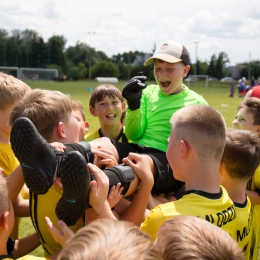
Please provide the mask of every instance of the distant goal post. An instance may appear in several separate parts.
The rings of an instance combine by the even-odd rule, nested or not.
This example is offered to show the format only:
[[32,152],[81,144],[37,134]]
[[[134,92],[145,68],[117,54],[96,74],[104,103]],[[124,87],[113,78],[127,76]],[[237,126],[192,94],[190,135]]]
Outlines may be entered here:
[[19,67],[14,67],[4,66],[0,66],[0,71],[9,75],[11,75],[15,77],[20,78],[19,71]]
[[[196,82],[197,78],[205,78],[205,85],[206,89],[208,86],[208,82],[209,76],[208,75],[191,75],[187,76],[190,77],[194,79],[195,79]],[[188,82],[188,86],[189,84],[191,82]]]
[[59,75],[58,70],[56,69],[35,68],[30,68],[22,67],[19,70],[19,78],[23,80],[50,80],[57,79]]

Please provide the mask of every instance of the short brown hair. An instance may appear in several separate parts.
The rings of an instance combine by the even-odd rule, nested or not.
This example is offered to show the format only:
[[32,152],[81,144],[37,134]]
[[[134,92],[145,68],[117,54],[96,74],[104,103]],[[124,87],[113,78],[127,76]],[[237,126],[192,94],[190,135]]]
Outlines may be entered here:
[[232,129],[227,129],[226,145],[225,146],[223,155],[221,160],[224,164],[225,169],[231,178],[248,180],[254,175],[255,171],[259,165],[260,161],[260,140],[258,136],[253,132],[248,130]]
[[193,216],[180,215],[165,221],[159,230],[156,243],[162,251],[164,260],[169,260],[173,259],[178,260],[194,259],[221,260],[245,260],[244,255],[235,240],[233,240],[227,232],[203,219]]
[[10,203],[9,192],[7,183],[7,179],[2,175],[4,174],[0,174],[0,216],[3,212],[8,211],[9,211],[10,207]]
[[214,108],[210,106],[204,105],[194,105],[190,106],[184,107],[174,113],[170,121],[174,126],[174,136],[176,140],[186,140],[193,144],[198,154],[202,160],[210,156],[214,156],[216,161],[220,161],[222,156],[226,139],[226,127],[224,119],[220,112],[219,112]]
[[77,231],[77,233],[68,241],[58,257],[59,260],[78,260],[83,259],[94,260],[98,259],[107,260],[114,260],[123,259],[128,260],[132,259],[145,260],[153,260],[161,259],[160,253],[147,234],[140,230],[140,228],[129,222],[109,219],[98,219]]
[[85,115],[83,105],[80,101],[76,100],[72,100],[73,110],[79,110],[84,121],[85,121]]
[[255,97],[250,97],[252,98],[248,98],[242,101],[240,105],[238,106],[238,110],[242,109],[240,108],[245,108],[246,112],[252,114],[253,116],[254,121],[254,125],[260,125],[260,99]]
[[[91,107],[95,108],[95,105],[96,103],[101,101],[107,96],[110,98],[116,98],[120,100],[122,102],[124,102],[124,99],[121,92],[118,88],[113,85],[109,84],[104,84],[100,85],[94,89],[90,97],[89,103],[89,107]],[[125,110],[122,114],[121,121],[123,124],[126,114]]]
[[22,100],[19,101],[13,110],[10,117],[10,124],[12,125],[15,121],[17,119],[21,117],[26,117],[30,119],[33,123],[39,132],[45,139],[49,141],[53,132],[54,127],[61,121],[64,122],[68,122],[70,113],[71,113],[73,108],[72,101],[69,97],[62,93],[58,91],[54,91],[38,89],[34,89],[26,93]]
[[31,90],[31,88],[22,81],[10,75],[0,72],[0,109],[5,109],[8,105],[12,104],[23,97],[27,91]]

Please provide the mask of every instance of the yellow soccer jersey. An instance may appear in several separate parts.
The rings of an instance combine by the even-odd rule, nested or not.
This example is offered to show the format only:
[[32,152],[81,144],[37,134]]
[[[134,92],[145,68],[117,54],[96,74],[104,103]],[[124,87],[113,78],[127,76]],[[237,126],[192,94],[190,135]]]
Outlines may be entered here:
[[32,255],[28,255],[24,256],[20,258],[16,259],[19,260],[50,260],[50,258],[43,257],[39,257]]
[[252,208],[250,200],[249,201],[248,196],[243,204],[238,203],[234,203],[236,210],[237,217],[236,218],[236,226],[235,224],[236,230],[236,240],[241,248],[242,248],[244,252],[250,251],[248,246],[251,238],[252,222]]
[[18,167],[19,163],[19,162],[15,156],[12,149],[10,144],[4,144],[0,143],[0,167],[4,170],[4,174],[6,178],[7,177]]
[[[84,139],[84,141],[89,142],[87,141],[91,141],[98,138],[103,137],[103,135],[100,129],[96,130],[95,130],[85,134]],[[117,139],[115,140],[119,142],[127,143],[129,142],[126,136],[125,135],[125,128],[124,125]]]
[[153,209],[142,224],[140,228],[144,231],[149,234],[152,240],[155,241],[158,231],[160,227],[166,220],[179,215],[187,215],[200,217],[221,228],[227,232],[235,239],[235,228],[234,228],[236,216],[236,212],[235,207],[232,201],[229,197],[227,191],[221,186],[220,192],[216,194],[209,193],[201,191],[195,190],[186,191],[181,198],[175,201],[159,205]]
[[[260,217],[260,205],[256,204],[252,204],[253,213],[252,214],[252,234],[251,236],[252,238],[250,242],[250,257],[246,259],[251,259],[253,260],[258,259],[260,260],[260,225],[259,221]],[[256,190],[260,191],[260,165],[256,170],[256,171],[252,179],[248,182],[247,189],[252,191],[256,191]]]
[[[48,216],[54,225],[57,225],[58,219],[55,213],[56,204],[61,197],[62,191],[58,189],[54,184],[45,195],[30,194],[30,206],[31,218],[34,226],[38,234],[46,254],[48,256],[53,254],[62,248],[53,238],[51,234],[49,233],[44,217]],[[76,232],[80,228],[84,226],[84,221],[83,217],[79,219],[75,225],[69,227],[72,231]]]
[[[6,144],[0,143],[0,166],[3,170],[4,175],[6,178],[19,166],[19,162],[17,158],[15,156],[12,149],[10,144]],[[20,218],[17,218],[16,216],[14,226],[12,232],[10,236],[14,239],[18,239],[19,238],[18,231],[18,227],[20,222]]]
[[260,225],[259,221],[260,217],[259,213],[260,211],[260,205],[252,204],[252,216],[251,235],[250,239],[246,252],[246,259],[249,260],[260,260],[260,254],[259,235]]

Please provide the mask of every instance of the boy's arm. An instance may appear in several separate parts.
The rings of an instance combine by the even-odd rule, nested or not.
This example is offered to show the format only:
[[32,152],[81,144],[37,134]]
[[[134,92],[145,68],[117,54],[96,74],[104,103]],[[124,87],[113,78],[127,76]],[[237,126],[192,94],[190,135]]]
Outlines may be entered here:
[[91,181],[90,185],[89,202],[89,203],[93,208],[98,215],[102,218],[106,218],[117,219],[114,215],[110,208],[110,206],[107,200],[107,196],[109,187],[109,182],[108,178],[102,170],[95,165],[88,163],[88,166],[90,173],[94,175],[95,181]]
[[11,202],[13,205],[15,201],[24,184],[24,180],[21,166],[19,165],[7,178],[8,186],[10,197]]
[[146,105],[144,97],[142,91],[146,86],[145,82],[147,78],[144,76],[137,76],[128,81],[124,87],[122,91],[122,96],[126,99],[128,104],[127,113],[125,121],[125,133],[128,139],[135,140],[139,139],[143,134],[145,127],[146,122],[145,118],[146,112]]
[[137,154],[133,153],[129,153],[128,158],[123,158],[123,162],[131,167],[135,173],[141,180],[140,187],[129,206],[120,216],[120,220],[124,220],[129,221],[133,223],[138,226],[141,224],[145,217],[145,214],[147,210],[147,206],[148,202],[154,182],[154,180],[151,168],[153,164],[151,157],[144,155]]
[[40,247],[40,242],[37,232],[26,237],[20,238],[22,239],[15,240],[15,244],[14,248],[12,252],[14,259],[16,259],[28,254],[38,247],[39,245]]
[[29,200],[27,200],[23,199],[20,193],[19,193],[22,188],[24,184],[24,180],[21,166],[19,165],[7,178],[8,187],[9,191],[10,197],[11,202],[13,205],[15,216],[20,217],[28,217],[30,216],[29,205]]
[[29,217],[30,215],[29,201],[27,198],[26,200],[22,198],[21,194],[19,194],[16,199],[13,205],[14,211],[15,216],[18,217]]
[[[115,186],[112,186],[111,190],[110,191],[107,200],[109,204],[111,209],[120,201],[123,195],[121,195],[123,188],[120,183]],[[94,220],[98,219],[99,217],[99,216],[95,211],[93,208],[88,208],[85,213],[85,225],[89,223]],[[117,218],[118,217],[117,215],[112,209],[112,211],[115,216],[115,213]]]
[[246,193],[250,200],[252,204],[260,204],[260,194],[258,192],[254,191],[246,190]]

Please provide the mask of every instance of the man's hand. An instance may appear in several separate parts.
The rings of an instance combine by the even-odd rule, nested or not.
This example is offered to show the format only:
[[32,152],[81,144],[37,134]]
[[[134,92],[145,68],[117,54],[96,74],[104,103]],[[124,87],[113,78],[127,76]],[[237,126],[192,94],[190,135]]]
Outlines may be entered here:
[[122,91],[122,93],[123,97],[127,100],[128,106],[130,110],[136,110],[136,109],[140,108],[140,101],[142,94],[142,90],[148,86],[144,83],[147,79],[147,77],[145,76],[136,76],[128,81],[124,87]]

